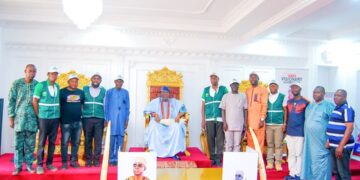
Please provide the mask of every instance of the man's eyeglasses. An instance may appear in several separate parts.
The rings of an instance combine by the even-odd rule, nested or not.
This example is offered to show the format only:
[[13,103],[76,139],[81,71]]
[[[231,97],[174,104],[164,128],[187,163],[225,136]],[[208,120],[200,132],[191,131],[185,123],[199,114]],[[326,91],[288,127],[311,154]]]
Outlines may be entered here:
[[145,166],[141,163],[134,163],[133,166],[135,169],[136,167],[141,168]]

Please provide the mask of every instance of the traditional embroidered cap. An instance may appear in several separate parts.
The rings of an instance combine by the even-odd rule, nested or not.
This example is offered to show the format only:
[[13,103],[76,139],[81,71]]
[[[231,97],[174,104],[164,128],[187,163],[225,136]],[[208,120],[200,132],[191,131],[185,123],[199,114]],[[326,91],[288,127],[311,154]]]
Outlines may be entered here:
[[114,80],[124,80],[122,76],[121,75],[117,75],[119,76],[116,76]]
[[294,86],[298,86],[298,87],[302,88],[301,84],[297,82],[292,82],[294,83],[291,83],[290,87]]
[[164,92],[165,91],[169,93],[170,93],[170,91],[169,87],[165,86],[163,86],[160,91],[160,92]]
[[68,81],[72,79],[79,79],[77,75],[78,74],[70,74],[68,77]]
[[48,69],[48,73],[54,73],[54,72],[58,73],[58,68],[54,66],[53,66]]

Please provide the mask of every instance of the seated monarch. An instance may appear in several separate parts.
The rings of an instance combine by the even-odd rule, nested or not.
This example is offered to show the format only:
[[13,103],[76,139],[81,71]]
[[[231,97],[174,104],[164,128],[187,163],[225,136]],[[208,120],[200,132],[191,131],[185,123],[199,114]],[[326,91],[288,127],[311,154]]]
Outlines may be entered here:
[[134,175],[127,178],[125,179],[128,180],[148,180],[150,179],[143,175],[146,170],[146,168],[147,162],[145,158],[141,157],[136,157],[133,164],[133,171]]
[[170,90],[167,86],[162,86],[160,93],[160,97],[153,99],[145,109],[144,113],[151,115],[149,126],[145,130],[145,144],[148,148],[150,152],[155,152],[157,156],[163,158],[167,157],[171,157],[176,160],[180,160],[178,153],[186,151],[186,128],[184,120],[180,118],[186,113],[186,109],[183,103],[180,102],[174,98],[169,98]]

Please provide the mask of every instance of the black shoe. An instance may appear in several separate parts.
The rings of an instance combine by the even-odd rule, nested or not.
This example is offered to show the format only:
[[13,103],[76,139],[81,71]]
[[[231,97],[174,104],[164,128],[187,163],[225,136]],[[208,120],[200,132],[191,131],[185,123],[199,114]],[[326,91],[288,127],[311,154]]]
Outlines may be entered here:
[[50,164],[51,165],[47,165],[46,168],[51,171],[54,172],[58,170],[57,168]]
[[62,168],[62,170],[67,170],[68,168],[68,167],[67,163],[63,163]]
[[35,171],[32,166],[33,165],[27,165],[26,168],[28,172],[32,174],[36,172]]
[[211,161],[211,166],[215,166],[216,165],[216,161],[214,160]]
[[99,161],[94,161],[93,165],[95,166],[93,167],[99,167],[100,166]]
[[12,173],[12,175],[16,176],[20,174],[21,170],[21,168],[16,168]]
[[79,164],[77,163],[70,163],[70,166],[74,168],[80,168]]
[[91,167],[92,166],[91,161],[87,161],[85,166],[87,167]]
[[284,180],[295,180],[295,177],[290,175],[289,175],[285,177]]
[[177,155],[176,155],[171,158],[177,161],[181,160],[179,156]]
[[216,167],[217,166],[221,167],[219,166],[221,166],[221,162],[220,159],[219,159],[215,160]]

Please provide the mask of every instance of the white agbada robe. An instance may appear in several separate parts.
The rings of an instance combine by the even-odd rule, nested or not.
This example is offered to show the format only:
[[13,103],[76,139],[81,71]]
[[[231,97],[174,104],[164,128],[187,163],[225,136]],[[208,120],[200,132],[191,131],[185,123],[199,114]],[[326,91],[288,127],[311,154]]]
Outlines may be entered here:
[[[154,117],[151,117],[149,125],[145,130],[144,140],[145,138],[145,144],[148,148],[150,152],[155,152],[157,155],[157,157],[172,157],[180,152],[184,152],[186,149],[186,140],[185,136],[186,132],[186,127],[184,121],[180,121],[179,123],[172,123],[169,125],[165,125],[161,123],[156,122]],[[150,103],[145,109],[144,113],[150,114],[151,113],[157,113],[160,119],[171,119],[172,122],[180,112],[183,113],[187,111],[183,103],[180,102],[174,98],[169,98],[168,101],[163,103],[163,113],[161,106],[161,98],[156,98],[150,102]],[[169,115],[167,115],[168,111],[170,112]],[[167,108],[170,107],[170,110]],[[170,103],[170,105],[167,104]]]

